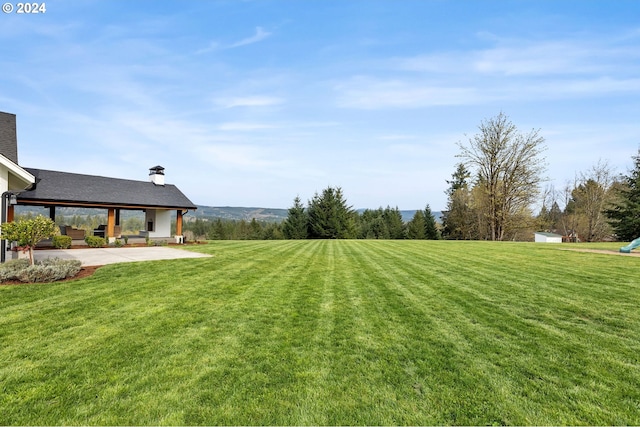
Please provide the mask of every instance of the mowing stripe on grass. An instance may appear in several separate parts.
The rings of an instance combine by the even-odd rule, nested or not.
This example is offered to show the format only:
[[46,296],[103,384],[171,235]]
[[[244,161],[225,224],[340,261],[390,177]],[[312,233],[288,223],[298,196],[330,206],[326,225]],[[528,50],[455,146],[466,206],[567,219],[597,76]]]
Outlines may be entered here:
[[638,259],[572,252],[537,245],[483,242],[362,241],[307,241],[251,242],[215,242],[195,248],[213,258],[113,265],[100,268],[93,277],[69,283],[0,287],[0,424],[207,424],[280,425],[433,424],[640,424],[640,292]]

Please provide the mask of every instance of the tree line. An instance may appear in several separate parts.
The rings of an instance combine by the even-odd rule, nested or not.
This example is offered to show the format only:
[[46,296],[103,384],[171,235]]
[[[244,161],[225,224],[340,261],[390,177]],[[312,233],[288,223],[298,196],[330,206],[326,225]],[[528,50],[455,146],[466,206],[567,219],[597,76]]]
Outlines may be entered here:
[[361,214],[348,205],[341,188],[328,187],[319,194],[315,194],[305,207],[300,198],[296,197],[286,219],[280,223],[251,220],[198,219],[182,224],[188,240],[268,240],[291,239],[436,239],[440,238],[435,218],[428,205],[424,211],[417,211],[411,221],[404,223],[400,209],[390,207],[364,210]]
[[360,213],[356,211],[348,204],[341,188],[329,186],[321,192],[315,194],[305,207],[298,195],[294,200],[294,204],[288,211],[288,215],[283,224],[284,237],[288,239],[439,239],[440,236],[435,218],[428,204],[424,211],[418,210],[410,221],[405,224],[399,209],[390,207],[374,209],[367,209]]

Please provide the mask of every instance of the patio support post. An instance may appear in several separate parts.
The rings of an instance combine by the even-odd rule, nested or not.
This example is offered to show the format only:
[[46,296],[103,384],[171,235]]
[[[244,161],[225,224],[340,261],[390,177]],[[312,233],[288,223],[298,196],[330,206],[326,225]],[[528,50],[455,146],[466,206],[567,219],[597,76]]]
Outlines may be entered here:
[[6,222],[13,222],[14,220],[14,205],[9,204],[9,205],[7,208],[7,218]]
[[[0,225],[13,220],[13,205],[17,202],[15,193],[11,191],[7,191],[1,194],[1,206],[0,221]],[[3,238],[0,242],[0,262],[4,263],[6,260],[6,254],[8,241]],[[11,217],[11,220],[9,220],[9,213]]]
[[177,210],[176,221],[176,236],[182,236],[182,232],[183,220],[182,216],[183,216],[182,210]]
[[56,213],[55,206],[50,206],[49,209],[49,216],[51,220],[55,222]]
[[114,237],[115,237],[115,209],[113,208],[109,208],[108,210],[107,227],[107,237],[110,239]]

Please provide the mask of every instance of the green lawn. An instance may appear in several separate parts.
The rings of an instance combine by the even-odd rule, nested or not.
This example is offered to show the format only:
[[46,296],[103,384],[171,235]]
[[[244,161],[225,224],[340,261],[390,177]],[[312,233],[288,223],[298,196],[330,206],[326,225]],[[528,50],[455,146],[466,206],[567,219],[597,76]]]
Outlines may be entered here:
[[298,425],[498,424],[579,425],[640,424],[640,258],[559,250],[570,246],[514,243],[398,241],[268,241],[264,242],[216,242],[193,249],[216,255],[212,258],[111,265],[100,268],[93,277],[65,283],[0,287],[0,425],[62,424],[161,425],[171,424]]

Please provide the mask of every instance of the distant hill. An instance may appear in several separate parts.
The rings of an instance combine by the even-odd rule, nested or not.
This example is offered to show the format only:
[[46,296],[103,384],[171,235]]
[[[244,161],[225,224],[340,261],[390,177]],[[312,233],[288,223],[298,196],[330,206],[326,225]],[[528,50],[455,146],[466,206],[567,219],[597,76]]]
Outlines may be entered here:
[[[286,219],[288,214],[288,209],[251,207],[217,207],[197,205],[197,210],[190,211],[188,215],[193,218],[217,218],[229,220],[244,220],[249,221],[255,218],[257,221],[276,222],[280,222]],[[69,216],[106,215],[106,209],[74,208],[66,208],[60,207],[56,209],[57,215]],[[24,214],[28,213],[48,215],[48,211],[40,207],[19,206],[15,208],[17,214]],[[400,210],[404,222],[410,221],[417,210]],[[128,211],[122,210],[122,219],[143,214],[139,211]],[[437,211],[432,213],[438,222],[441,222],[442,213]],[[362,213],[365,209],[358,209],[358,213]]]
[[[198,205],[198,209],[190,213],[197,218],[217,218],[235,220],[251,220],[255,218],[257,220],[272,222],[280,222],[286,220],[288,213],[288,209],[248,207],[218,207],[202,206]],[[411,220],[417,210],[400,210],[403,221],[407,222]],[[442,213],[436,210],[433,214],[437,222],[441,222]],[[365,209],[356,210],[361,214]]]
[[[271,222],[280,222],[286,219],[288,214],[288,209],[247,207],[219,207],[199,206],[198,204],[198,209],[190,214],[197,218],[218,218],[234,220],[249,220],[253,219]],[[400,210],[403,221],[407,222],[411,220],[417,210]],[[433,214],[437,222],[442,222],[442,213],[434,210]],[[365,209],[356,210],[361,214]]]
[[250,220],[255,219],[260,221],[275,222],[280,222],[287,218],[288,213],[288,209],[269,208],[249,207],[214,207],[197,205],[197,210],[188,213],[197,218],[218,218],[232,220]]

